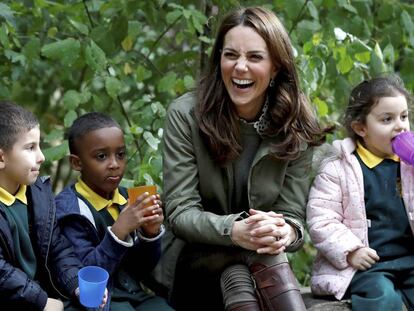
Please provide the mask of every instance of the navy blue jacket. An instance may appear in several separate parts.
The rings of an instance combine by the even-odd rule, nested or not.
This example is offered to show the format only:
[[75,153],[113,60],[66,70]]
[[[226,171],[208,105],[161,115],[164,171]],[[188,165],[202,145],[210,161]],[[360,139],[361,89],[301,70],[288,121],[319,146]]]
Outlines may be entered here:
[[[65,188],[56,198],[57,216],[58,222],[64,235],[71,241],[76,253],[84,265],[97,265],[107,270],[112,277],[120,268],[126,272],[134,279],[138,281],[149,275],[159,260],[161,250],[160,245],[160,239],[149,242],[136,239],[133,247],[126,247],[117,242],[107,230],[102,236],[92,223],[86,217],[81,214],[78,201],[78,197],[73,185]],[[123,196],[127,196],[125,188],[120,187],[119,190]],[[111,282],[109,282],[108,289],[111,289]],[[125,283],[123,287],[127,287]]]
[[2,310],[22,310],[43,310],[49,297],[57,297],[66,298],[72,295],[78,286],[77,272],[81,266],[81,262],[77,258],[68,240],[61,234],[56,222],[56,211],[53,195],[50,184],[49,177],[39,177],[35,183],[27,188],[28,205],[32,211],[31,232],[33,246],[37,260],[37,266],[36,281],[29,279],[25,272],[19,269],[12,238],[11,231],[4,210],[0,207],[0,305]]

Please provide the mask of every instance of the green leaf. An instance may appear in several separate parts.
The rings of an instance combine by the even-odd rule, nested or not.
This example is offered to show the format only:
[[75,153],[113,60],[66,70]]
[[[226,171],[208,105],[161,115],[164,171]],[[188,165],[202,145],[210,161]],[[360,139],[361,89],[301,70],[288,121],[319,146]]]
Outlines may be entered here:
[[64,126],[67,128],[71,126],[76,118],[77,118],[77,115],[75,111],[74,110],[70,110],[65,114],[64,121]]
[[169,12],[166,16],[166,20],[168,24],[172,24],[176,19],[182,16],[182,11],[180,10],[175,10],[171,12]]
[[147,143],[152,149],[157,150],[158,150],[158,146],[160,142],[160,140],[154,137],[152,133],[147,131],[145,131],[143,135],[143,137]]
[[26,62],[26,58],[23,54],[15,52],[15,51],[10,50],[6,50],[4,53],[7,58],[13,63],[19,63],[24,66]]
[[414,25],[413,21],[411,17],[407,12],[405,9],[401,14],[401,18],[402,24],[409,35],[414,33]]
[[72,38],[67,38],[69,39],[62,40],[52,43],[43,46],[41,50],[42,55],[53,60],[60,60],[63,64],[67,65],[71,65],[76,61],[79,56],[80,48],[80,42]]
[[315,5],[312,1],[311,1],[307,3],[307,7],[309,11],[309,13],[314,19],[318,20],[319,18],[318,10]]
[[4,48],[8,49],[10,46],[8,36],[8,32],[7,27],[5,23],[2,23],[0,30],[0,42],[4,47]]
[[68,90],[64,95],[62,100],[63,100],[64,105],[67,110],[71,109],[72,110],[77,108],[78,106],[82,101],[81,96],[78,91],[72,90]]
[[92,39],[90,45],[87,46],[85,50],[85,58],[86,62],[93,70],[97,71],[101,71],[105,69],[106,67],[107,60],[105,54],[105,53]]
[[131,188],[135,186],[134,182],[135,182],[134,180],[126,178],[122,178],[122,179],[120,183],[121,186],[127,188]]
[[378,43],[376,43],[374,48],[371,54],[371,63],[370,61],[371,68],[373,75],[378,75],[383,73],[386,71],[386,67],[383,60],[383,55],[380,47]]
[[13,12],[6,4],[2,3],[0,3],[0,16],[2,16],[7,22],[15,27],[16,25],[16,24]]
[[323,117],[327,115],[328,115],[329,109],[327,103],[319,98],[320,97],[317,97],[313,99],[313,101],[317,108],[318,114],[318,116]]
[[140,22],[136,21],[129,21],[128,26],[128,36],[135,39],[140,33],[141,32],[142,26]]
[[69,21],[73,26],[76,29],[81,33],[84,35],[88,35],[89,34],[89,30],[87,26],[84,24],[76,21],[69,18]]
[[51,162],[59,160],[63,158],[67,155],[69,150],[67,141],[64,141],[62,144],[48,148],[42,150],[43,154],[44,154],[46,159]]
[[24,47],[22,52],[26,57],[27,59],[31,60],[38,59],[40,55],[40,39],[38,38],[31,38]]
[[358,14],[358,13],[355,7],[354,8],[351,4],[350,5],[348,0],[337,0],[339,6],[345,9],[350,12],[357,14]]
[[122,84],[119,80],[114,77],[106,77],[105,80],[105,87],[108,94],[111,98],[116,99],[117,96],[119,95],[122,88]]
[[346,54],[342,56],[337,64],[337,68],[340,73],[343,74],[348,73],[353,67],[354,62],[353,61],[351,57],[347,54]]
[[384,59],[386,60],[393,65],[395,61],[395,53],[393,45],[390,43],[384,48],[383,53]]
[[195,85],[195,82],[192,76],[186,75],[184,78],[184,85],[187,90],[193,89]]
[[369,62],[371,58],[371,53],[367,51],[368,52],[357,53],[354,55],[355,59],[362,63],[366,64],[369,63]]
[[55,128],[48,134],[44,137],[43,138],[43,142],[47,143],[51,143],[57,140],[62,140],[63,138],[64,133],[63,129],[57,129]]
[[136,70],[136,78],[138,82],[142,82],[147,79],[148,79],[152,76],[152,72],[141,65],[139,65]]
[[144,179],[146,184],[149,185],[150,185],[154,184],[154,180],[153,180],[152,176],[147,173],[144,173],[143,176]]
[[202,34],[204,31],[203,26],[200,22],[199,18],[198,20],[193,14],[191,17],[191,20],[194,27],[198,32],[200,34]]
[[176,82],[177,77],[176,73],[172,72],[170,72],[162,78],[160,80],[158,84],[158,91],[161,92],[168,92],[172,90],[173,90],[174,87]]

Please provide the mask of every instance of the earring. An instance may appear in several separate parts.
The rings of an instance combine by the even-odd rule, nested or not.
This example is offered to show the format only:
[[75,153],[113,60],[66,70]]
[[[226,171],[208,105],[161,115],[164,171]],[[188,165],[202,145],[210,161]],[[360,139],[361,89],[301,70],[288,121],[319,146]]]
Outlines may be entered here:
[[274,80],[275,79],[271,78],[269,83],[269,87],[272,87],[270,88],[274,87]]

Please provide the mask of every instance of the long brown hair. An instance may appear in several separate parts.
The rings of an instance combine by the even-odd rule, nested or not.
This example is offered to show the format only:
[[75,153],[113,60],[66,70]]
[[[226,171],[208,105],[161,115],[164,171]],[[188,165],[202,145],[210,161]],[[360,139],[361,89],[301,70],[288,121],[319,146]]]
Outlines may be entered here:
[[280,159],[296,159],[300,153],[300,144],[305,143],[312,145],[320,144],[324,140],[325,132],[321,129],[305,96],[300,90],[294,59],[292,46],[288,35],[282,24],[274,13],[266,9],[258,7],[239,8],[225,16],[219,27],[206,74],[201,78],[198,88],[198,101],[196,109],[196,116],[198,120],[202,137],[206,142],[213,157],[217,163],[224,164],[236,158],[242,150],[239,140],[239,127],[237,113],[225,87],[221,75],[220,63],[221,53],[226,33],[231,29],[239,25],[250,27],[260,35],[266,43],[273,63],[279,70],[274,80],[274,86],[268,88],[267,93],[272,124],[269,130],[270,135],[277,135],[281,137],[281,141],[273,146],[273,155]]

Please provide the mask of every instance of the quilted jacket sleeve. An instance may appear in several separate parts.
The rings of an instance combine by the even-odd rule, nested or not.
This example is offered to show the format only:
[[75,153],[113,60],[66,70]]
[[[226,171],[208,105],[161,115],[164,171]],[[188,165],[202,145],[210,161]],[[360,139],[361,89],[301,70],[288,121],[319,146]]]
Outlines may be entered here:
[[48,297],[46,292],[41,288],[39,284],[32,280],[22,271],[16,268],[4,259],[2,248],[0,251],[0,304],[12,305],[16,304],[17,305],[28,306],[28,310],[43,310]]
[[343,192],[344,185],[341,184],[340,173],[343,173],[339,166],[339,161],[331,161],[325,165],[315,179],[311,188],[307,208],[307,223],[312,241],[317,249],[332,265],[338,269],[344,269],[348,267],[347,258],[347,253],[364,246],[361,240],[353,233],[349,227],[345,225],[346,221],[344,214],[344,196],[349,195]]

